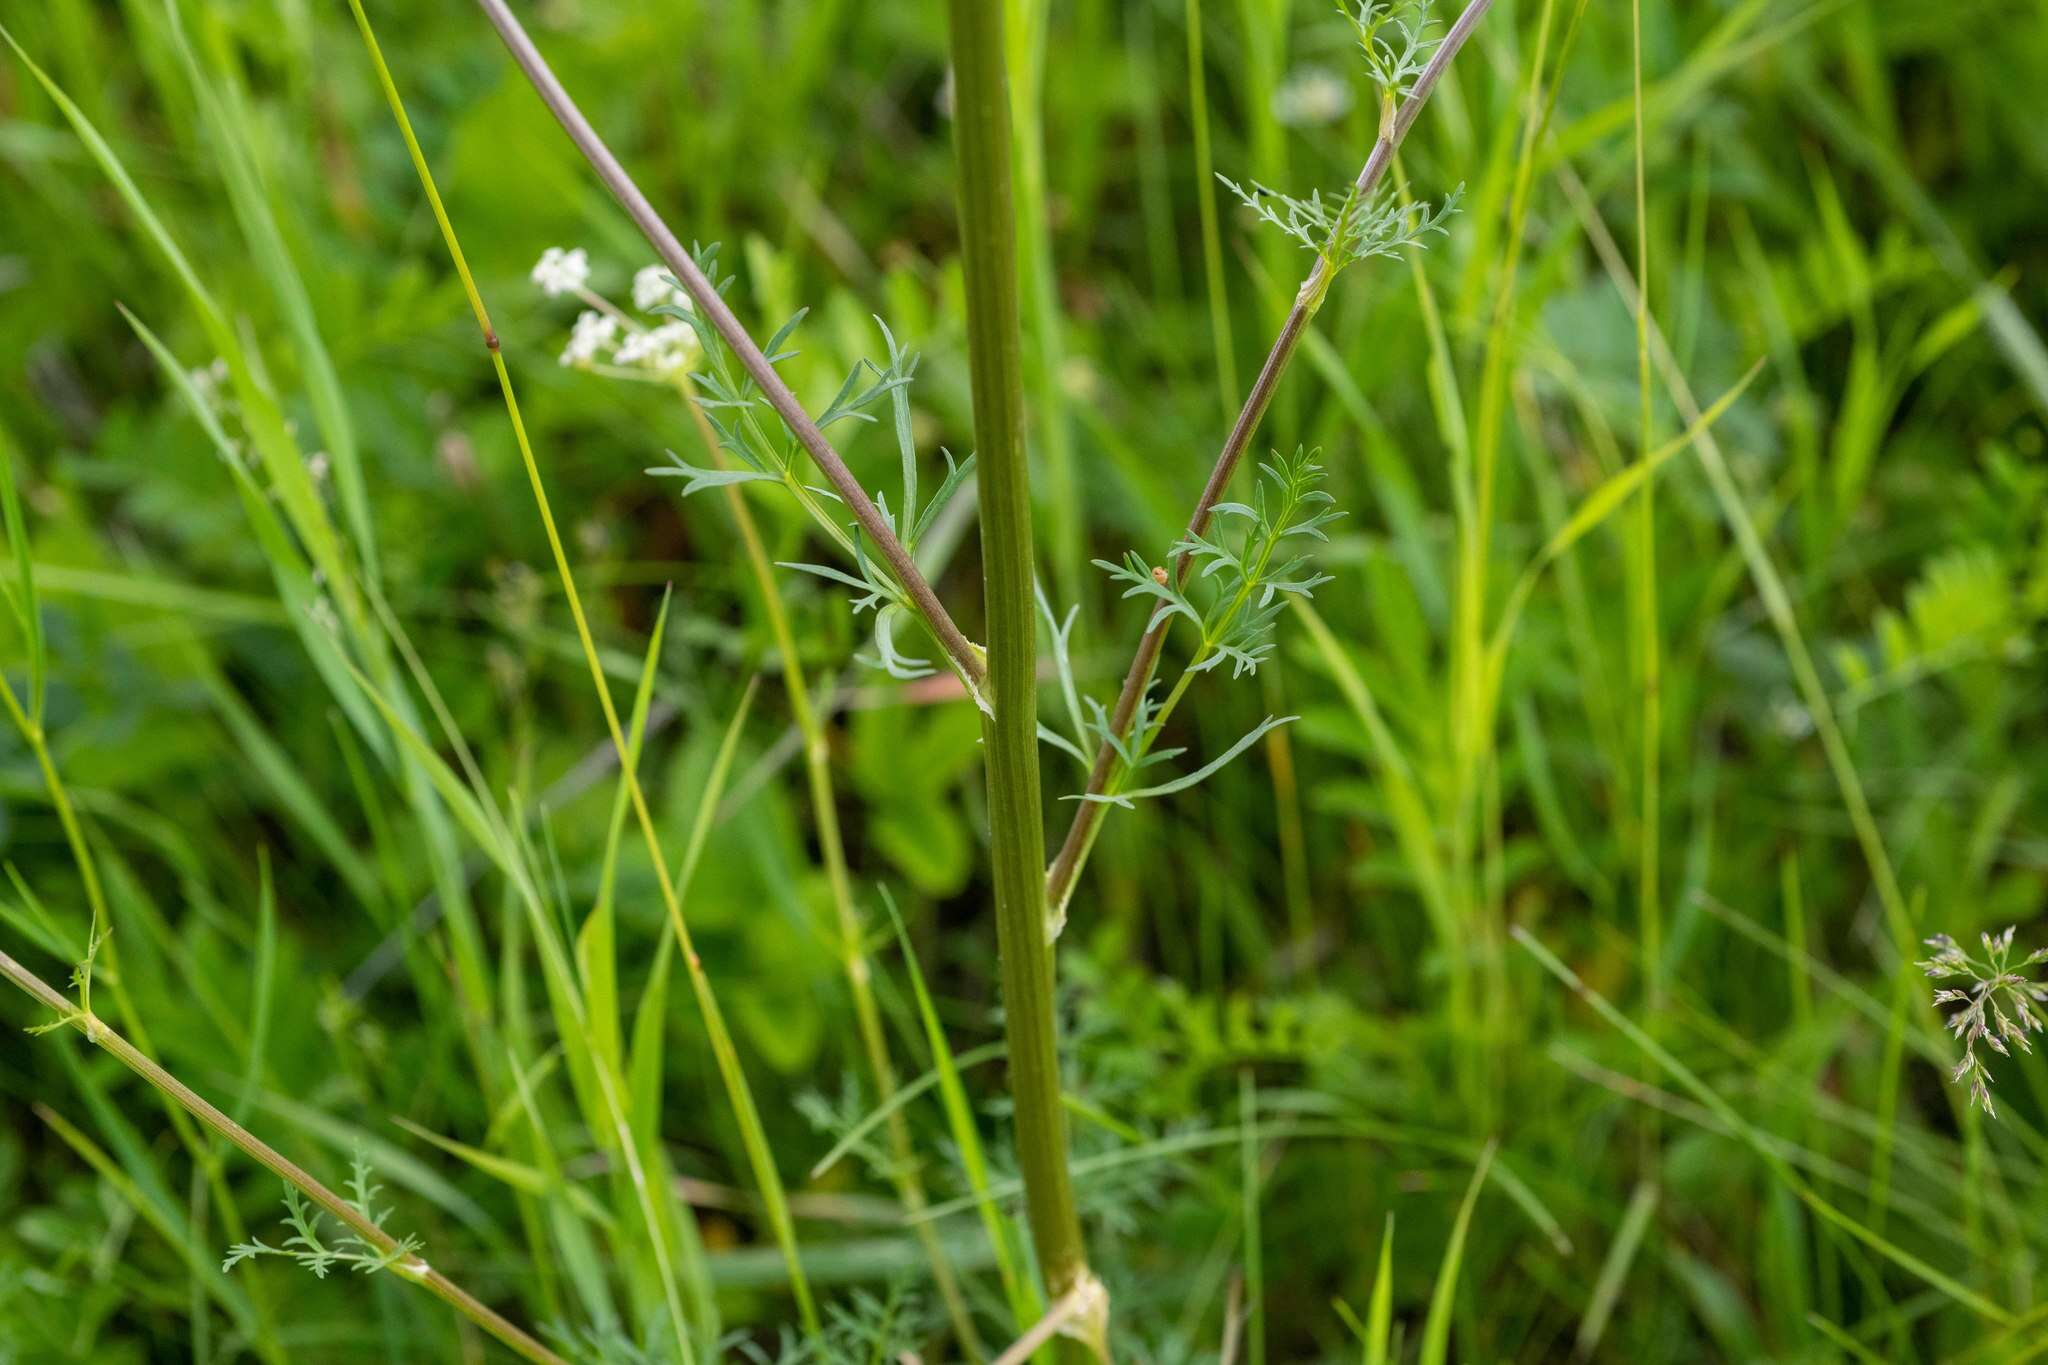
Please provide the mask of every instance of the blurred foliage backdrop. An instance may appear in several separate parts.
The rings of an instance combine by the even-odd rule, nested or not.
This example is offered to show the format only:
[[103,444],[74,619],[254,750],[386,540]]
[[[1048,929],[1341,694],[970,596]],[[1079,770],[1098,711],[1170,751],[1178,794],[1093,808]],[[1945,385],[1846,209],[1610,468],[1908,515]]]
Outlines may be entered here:
[[[1261,433],[1260,447],[1321,446],[1346,518],[1322,558],[1324,639],[1289,613],[1275,664],[1182,714],[1172,742],[1214,755],[1268,713],[1301,716],[1195,792],[1112,819],[1063,941],[1069,1084],[1084,1213],[1132,1360],[1357,1358],[1339,1298],[1364,1316],[1390,1214],[1394,1313],[1411,1351],[1481,1144],[1501,1142],[1453,1279],[1456,1359],[2008,1359],[2028,1341],[2047,1236],[2048,1065],[2000,1059],[1995,1121],[1945,1083],[1952,1055],[1881,896],[1888,866],[1915,931],[2033,927],[2048,892],[2048,685],[2037,647],[2048,602],[2048,222],[2048,9],[2036,0],[1733,0],[1644,6],[1647,233],[1652,316],[1702,406],[1767,362],[1715,429],[1738,516],[1686,448],[1658,478],[1652,567],[1617,513],[1543,575],[1520,619],[1468,810],[1450,660],[1461,571],[1458,470],[1489,381],[1503,404],[1482,575],[1488,618],[1574,503],[1636,454],[1636,329],[1599,242],[1636,259],[1628,7],[1500,0],[1402,152],[1416,194],[1466,187],[1447,237],[1344,275]],[[302,644],[228,471],[116,305],[200,371],[216,353],[186,291],[27,65],[0,61],[0,435],[19,473],[48,639],[47,733],[106,882],[125,1003],[167,1065],[317,1171],[339,1173],[359,1145],[433,1260],[523,1322],[605,1326],[611,1263],[559,1250],[614,1236],[602,1154],[582,1132],[530,937],[498,876],[366,755]],[[184,4],[189,67],[156,0],[9,0],[0,20],[103,135],[263,367],[307,453],[333,442],[313,369],[331,364],[360,465],[383,589],[495,791],[523,816],[570,938],[598,895],[614,795],[610,749],[485,356],[346,5],[284,0]],[[642,470],[702,449],[675,398],[557,364],[573,311],[526,280],[544,247],[582,245],[614,298],[650,257],[466,4],[368,6],[496,321],[623,705],[662,597],[674,585],[644,770],[664,834],[679,848],[747,678],[764,673],[686,910],[751,1072],[820,1290],[841,1303],[935,1305],[887,1182],[857,1158],[804,1174],[870,1105],[778,662],[721,496],[684,500]],[[1040,62],[1020,104],[1043,158],[1026,164],[1031,416],[1046,590],[1082,608],[1072,647],[1083,682],[1108,695],[1142,621],[1087,560],[1166,552],[1308,258],[1244,215],[1198,166],[1303,192],[1350,180],[1375,127],[1348,25],[1324,6],[1269,0],[1015,0]],[[930,463],[971,446],[940,6],[548,0],[521,8],[572,90],[683,236],[721,242],[741,315],[764,332],[809,305],[791,378],[817,404],[888,327],[921,353],[912,417]],[[293,1359],[444,1359],[496,1349],[391,1278],[215,1267],[238,1227],[270,1225],[276,1184],[237,1159],[202,1180],[148,1091],[17,997],[0,1008],[0,1359],[236,1359],[265,1333]],[[924,1075],[931,1052],[877,889],[895,893],[955,1052],[999,1038],[973,711],[849,662],[868,642],[830,586],[793,574],[782,585],[828,725],[843,823],[898,1070]],[[767,1349],[793,1313],[697,1018],[677,980],[657,1015],[661,1143],[694,1218],[724,1327]],[[32,749],[0,736],[1,947],[57,982],[83,948],[87,902]],[[1571,995],[1506,935],[1523,925],[1686,1065],[1824,1200],[2018,1319],[2002,1327],[1820,1219],[1735,1125]],[[520,1087],[484,1080],[448,983],[449,847]],[[1650,588],[1662,654],[1657,948],[1643,954],[1639,603]],[[643,849],[629,836],[617,860],[618,997],[628,1031],[666,932]],[[938,1222],[990,1341],[1014,1336],[971,1208]],[[906,1109],[935,1201],[966,1189],[936,1101]],[[965,1072],[999,1183],[1010,1169],[999,1061]],[[326,353],[315,359],[250,223],[268,216]],[[972,635],[980,581],[970,535],[937,580]],[[1807,652],[1844,746],[1833,766],[1788,646]],[[775,558],[816,558],[794,513],[757,501]],[[886,424],[849,438],[864,479],[894,473]],[[1080,787],[1072,761],[1047,748],[1048,797]],[[1436,872],[1463,845],[1472,877],[1445,900]],[[624,1292],[613,1359],[647,1323]],[[1200,198],[1221,214],[1214,273],[1204,256]],[[0,648],[19,686],[29,646],[17,629]],[[1659,378],[1659,439],[1685,425]],[[1752,527],[1778,586],[1736,538]]]

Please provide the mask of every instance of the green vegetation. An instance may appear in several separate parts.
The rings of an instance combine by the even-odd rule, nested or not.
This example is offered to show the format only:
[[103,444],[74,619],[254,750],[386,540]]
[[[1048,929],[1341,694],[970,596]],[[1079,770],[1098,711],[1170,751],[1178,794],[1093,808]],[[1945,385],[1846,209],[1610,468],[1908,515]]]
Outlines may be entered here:
[[50,1],[0,12],[0,977],[0,1360],[1003,1361],[2020,1360],[2040,1351],[2048,1102],[2038,917],[2048,906],[2048,704],[2038,650],[2048,612],[2048,158],[2037,125],[2048,38],[2038,5],[1741,0],[1715,7],[1496,0],[1426,12],[1406,0],[625,7]]

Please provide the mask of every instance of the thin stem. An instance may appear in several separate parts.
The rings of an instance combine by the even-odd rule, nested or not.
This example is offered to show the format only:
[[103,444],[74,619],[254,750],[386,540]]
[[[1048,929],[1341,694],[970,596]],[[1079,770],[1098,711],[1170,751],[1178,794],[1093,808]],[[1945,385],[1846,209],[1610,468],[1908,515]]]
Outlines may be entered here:
[[[814,823],[835,913],[842,967],[848,983],[863,1048],[876,1091],[877,1107],[887,1110],[886,1126],[894,1168],[893,1182],[931,1265],[932,1275],[962,1348],[976,1361],[987,1354],[933,1223],[916,1220],[930,1202],[914,1163],[915,1152],[897,1097],[898,1083],[872,986],[862,927],[854,903],[830,767],[830,751],[823,720],[811,698],[785,604],[755,520],[738,485],[727,484],[725,492],[781,662],[784,688],[801,744]],[[686,373],[677,381],[686,409],[715,468],[730,466]]]
[[565,1365],[563,1359],[411,1252],[400,1256],[400,1243],[356,1207],[253,1134],[172,1075],[90,1011],[75,1008],[69,1000],[13,958],[0,951],[0,974],[60,1017],[221,1138],[297,1189],[385,1256],[397,1256],[388,1267],[393,1274],[424,1287],[528,1361]]
[[[1319,255],[1298,293],[1228,435],[1188,523],[1188,534],[1201,535],[1266,411],[1302,337],[1325,296],[1333,273],[1327,259]],[[1392,163],[1393,156],[1444,73],[1490,7],[1493,0],[1470,0],[1382,132],[1354,184],[1360,202],[1374,191]],[[1109,803],[1080,801],[1065,839],[1045,876],[1046,911],[1053,922],[1062,921],[1079,872],[1093,846]],[[1119,739],[1127,730],[1155,668],[1166,633],[1165,621],[1144,632],[1111,714],[1111,730]],[[1106,739],[1097,749],[1086,790],[1093,795],[1105,794],[1118,762],[1115,746]],[[1191,565],[1184,554],[1175,560],[1176,581],[1185,582]]]
[[1201,0],[1186,0],[1185,13],[1186,41],[1194,161],[1205,278],[1218,383],[1217,393],[1228,421],[1230,396],[1238,389],[1227,291],[1223,273],[1207,101]]
[[[1662,647],[1659,614],[1654,477],[1645,476],[1637,498],[1630,530],[1635,552],[1632,622],[1639,673],[1641,746],[1638,870],[1638,935],[1646,1014],[1654,1022],[1663,1005],[1662,963],[1661,832]],[[1639,406],[1638,425],[1639,458],[1646,466],[1653,457],[1652,376],[1649,343],[1649,225],[1646,202],[1644,97],[1641,0],[1632,0],[1631,20],[1637,292],[1634,311]],[[1642,1140],[1648,1182],[1656,1181],[1659,1127],[1654,1110],[1646,1111]],[[1888,1067],[1884,1074],[1888,1080],[1896,1073]]]
[[[483,338],[584,656],[621,768],[621,775],[651,859],[667,917],[683,956],[691,986],[767,1217],[789,1274],[792,1291],[807,1333],[816,1336],[822,1327],[798,1251],[786,1193],[751,1090],[709,978],[698,955],[681,908],[676,879],[669,867],[604,670],[512,386],[500,343],[420,147],[358,0],[352,0],[357,20]],[[688,1353],[679,1314],[671,1302],[679,1339]],[[627,1135],[626,1156],[633,1161],[631,1138]]]
[[959,674],[977,696],[985,689],[987,669],[980,651],[962,634],[900,540],[840,456],[695,262],[587,120],[503,0],[477,0],[517,64],[580,151],[690,297],[701,316],[705,316],[853,514]]
[[[992,713],[984,722],[991,861],[1015,1127],[1027,1214],[1049,1298],[1092,1286],[1067,1161],[1067,1133],[1061,1098],[1052,946],[1047,940],[1042,890],[1043,834],[1036,728],[1036,611],[1029,471],[1023,437],[1021,353],[1009,114],[1001,7],[982,0],[949,0],[955,86],[955,130],[974,428],[982,483],[979,504]],[[1091,1294],[1093,1311],[1066,1329],[1103,1355],[1106,1348],[1108,1298]]]
[[[1701,420],[1703,411],[1654,318],[1648,318],[1647,331],[1651,357],[1680,416],[1699,431],[1697,442],[1703,471],[1733,535],[1763,607],[1782,643],[1795,683],[1813,719],[1816,734],[1841,795],[1898,952],[1909,959],[1918,931],[1832,703],[1794,611],[1792,595],[1744,504],[1719,442]],[[1636,308],[1637,283],[1583,183],[1568,165],[1560,164],[1555,172],[1605,269],[1627,307]]]

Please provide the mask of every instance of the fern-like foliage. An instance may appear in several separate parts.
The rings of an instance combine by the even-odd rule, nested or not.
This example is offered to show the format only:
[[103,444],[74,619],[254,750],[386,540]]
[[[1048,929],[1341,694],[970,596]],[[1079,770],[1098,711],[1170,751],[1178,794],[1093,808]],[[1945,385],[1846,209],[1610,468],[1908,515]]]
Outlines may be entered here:
[[1249,190],[1219,173],[1217,178],[1252,212],[1328,262],[1332,272],[1373,256],[1393,256],[1406,249],[1426,247],[1428,235],[1446,233],[1445,224],[1462,197],[1462,186],[1456,188],[1434,209],[1426,202],[1399,203],[1386,189],[1364,198],[1354,185],[1328,199],[1315,189],[1305,200],[1254,182]]
[[1348,5],[1339,0],[1337,10],[1351,22],[1370,76],[1384,97],[1397,101],[1408,97],[1433,54],[1439,40],[1428,0],[1358,0]]
[[[322,1279],[338,1265],[364,1274],[386,1269],[415,1255],[423,1245],[416,1237],[404,1237],[387,1253],[342,1224],[330,1239],[322,1233],[325,1215],[307,1201],[295,1186],[284,1185],[285,1224],[293,1233],[277,1246],[255,1239],[231,1246],[221,1266],[225,1272],[244,1261],[264,1256],[288,1258]],[[353,1158],[348,1186],[353,1206],[372,1222],[381,1225],[392,1210],[377,1210],[373,1202],[383,1187],[373,1182],[371,1165],[359,1149]]]
[[[1255,182],[1248,189],[1220,173],[1217,178],[1253,213],[1320,257],[1324,268],[1310,280],[1324,289],[1340,270],[1359,261],[1425,246],[1428,235],[1442,233],[1462,194],[1460,186],[1433,207],[1428,202],[1404,202],[1383,184],[1362,193],[1356,184],[1328,197],[1313,189],[1305,199]],[[1339,0],[1338,9],[1353,26],[1369,77],[1379,92],[1381,138],[1389,137],[1397,106],[1413,93],[1440,41],[1426,0]]]
[[[801,481],[804,455],[794,434],[782,422],[708,319],[683,302],[669,302],[652,309],[686,323],[697,335],[703,360],[693,375],[699,403],[722,450],[735,461],[736,468],[700,469],[669,450],[667,466],[648,469],[650,476],[682,479],[683,496],[742,483],[775,483],[787,488],[841,552],[839,565],[788,560],[777,565],[848,588],[853,612],[874,611],[873,650],[860,659],[903,681],[931,675],[931,661],[904,652],[897,644],[897,628],[917,617],[902,589],[874,558],[857,523],[836,511],[841,499],[831,489]],[[821,432],[845,422],[879,423],[886,409],[901,468],[901,490],[893,512],[886,495],[877,498],[878,511],[892,532],[913,552],[972,474],[974,457],[959,461],[942,449],[948,472],[934,494],[922,503],[908,392],[919,363],[919,355],[901,343],[878,317],[886,361],[859,360],[815,421]],[[798,354],[789,345],[808,310],[800,310],[775,332],[763,349],[771,365]],[[716,243],[692,251],[700,268],[722,297],[734,281],[719,274]]]
[[883,1296],[859,1289],[846,1299],[826,1305],[823,1331],[802,1339],[784,1329],[777,1351],[770,1353],[755,1342],[736,1336],[728,1342],[733,1357],[757,1365],[865,1365],[911,1359],[932,1327],[932,1318],[920,1297],[898,1283]]
[[1317,453],[1298,448],[1292,457],[1276,454],[1262,465],[1250,501],[1216,503],[1210,527],[1176,540],[1165,563],[1155,565],[1133,550],[1120,562],[1092,561],[1124,589],[1121,597],[1152,603],[1147,630],[1183,619],[1197,636],[1192,654],[1174,688],[1160,701],[1149,683],[1139,695],[1127,726],[1118,727],[1109,711],[1092,697],[1080,696],[1073,677],[1067,642],[1073,615],[1060,622],[1041,593],[1041,608],[1053,638],[1053,662],[1074,733],[1071,739],[1048,725],[1039,727],[1044,739],[1088,766],[1088,753],[1106,745],[1120,763],[1113,787],[1066,798],[1128,806],[1141,799],[1179,792],[1208,778],[1289,717],[1269,717],[1216,758],[1190,773],[1149,785],[1132,786],[1134,776],[1185,751],[1153,747],[1176,705],[1195,679],[1228,663],[1233,679],[1254,673],[1272,655],[1277,619],[1287,596],[1309,597],[1329,577],[1314,571],[1309,554],[1295,551],[1299,541],[1327,541],[1325,527],[1343,515],[1322,485],[1326,477]]
[[1325,526],[1344,515],[1321,485],[1326,477],[1317,455],[1298,448],[1293,458],[1277,455],[1260,466],[1263,477],[1249,502],[1218,502],[1209,532],[1185,534],[1172,548],[1174,556],[1185,556],[1193,569],[1192,582],[1212,589],[1207,606],[1199,606],[1167,568],[1149,566],[1134,552],[1122,564],[1094,561],[1115,581],[1128,585],[1122,596],[1158,598],[1151,626],[1171,616],[1184,616],[1202,632],[1189,671],[1199,673],[1230,662],[1233,678],[1254,672],[1273,650],[1272,634],[1283,594],[1309,597],[1329,576],[1313,572],[1309,555],[1292,553],[1288,543],[1294,536],[1326,542]]

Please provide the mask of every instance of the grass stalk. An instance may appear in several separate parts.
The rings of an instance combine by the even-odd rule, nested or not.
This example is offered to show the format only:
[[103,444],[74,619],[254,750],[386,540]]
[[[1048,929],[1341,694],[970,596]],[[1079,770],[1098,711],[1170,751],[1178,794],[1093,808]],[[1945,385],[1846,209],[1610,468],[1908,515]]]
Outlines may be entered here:
[[973,415],[981,481],[979,504],[992,713],[983,725],[991,844],[991,866],[1018,1152],[1030,1225],[1049,1300],[1058,1301],[1080,1289],[1086,1302],[1063,1330],[1106,1357],[1108,1301],[1088,1266],[1069,1170],[1057,1038],[1053,944],[1048,940],[1043,895],[1043,834],[1036,710],[1036,601],[1029,472],[1023,437],[1022,373],[1009,102],[1002,12],[983,0],[949,0],[950,35],[956,83],[955,131]]
[[[1202,534],[1260,424],[1301,341],[1328,291],[1332,271],[1321,255],[1300,288],[1235,419],[1187,525],[1190,535]],[[1490,7],[1493,0],[1470,0],[1414,83],[1410,94],[1383,124],[1379,136],[1354,184],[1361,201],[1375,191],[1391,165],[1395,153],[1448,67]],[[1108,804],[1080,800],[1066,835],[1045,876],[1046,911],[1053,922],[1063,922],[1076,879],[1094,845]],[[1111,713],[1111,727],[1119,737],[1126,733],[1159,659],[1168,624],[1164,619],[1143,633]],[[1120,764],[1114,746],[1104,741],[1093,758],[1086,791],[1093,796],[1107,792]],[[1181,554],[1173,567],[1179,581],[1185,583],[1192,564]]]
[[1547,971],[1670,1076],[1750,1148],[1763,1165],[1822,1221],[1993,1324],[2011,1325],[2015,1315],[1910,1252],[1898,1247],[1819,1196],[1798,1174],[1770,1138],[1747,1121],[1711,1086],[1591,987],[1522,926],[1515,925],[1510,934]]
[[[1701,422],[1700,405],[1654,319],[1646,324],[1651,356],[1682,419],[1699,428],[1698,448],[1711,491],[1729,526],[1766,614],[1778,634],[1801,699],[1810,714],[1901,960],[1910,959],[1917,935],[1915,922],[1828,693],[1798,621],[1791,595],[1740,496],[1717,438]],[[1638,285],[1581,181],[1568,167],[1559,167],[1558,175],[1607,273],[1628,306],[1634,308]]]
[[364,1213],[184,1084],[88,1009],[76,1008],[60,993],[6,953],[0,951],[0,975],[58,1015],[59,1022],[70,1025],[211,1131],[289,1184],[392,1260],[387,1268],[394,1275],[425,1288],[523,1358],[548,1365],[566,1365],[559,1356],[415,1254],[399,1254],[401,1244]]
[[[1633,616],[1641,688],[1641,776],[1638,880],[1640,953],[1646,998],[1653,1013],[1661,1004],[1661,817],[1662,654],[1657,589],[1654,479],[1646,477],[1637,496],[1632,528],[1635,548]],[[1638,381],[1639,458],[1650,460],[1654,436],[1649,341],[1649,226],[1646,197],[1641,0],[1632,0],[1632,63],[1634,123],[1634,182],[1637,235],[1637,277],[1639,285],[1634,311]]]
[[797,1249],[787,1197],[758,1110],[712,986],[694,947],[677,891],[608,683],[514,392],[498,338],[360,1],[351,0],[360,28],[488,350],[508,416],[575,627],[577,638],[621,765],[621,776],[648,850],[667,917],[675,936],[772,1232],[780,1248],[806,1332],[816,1335],[822,1326]]
[[1052,239],[1045,156],[1044,87],[1045,53],[1052,8],[1050,0],[1003,0],[1008,26],[1007,55],[1010,66],[1023,322],[1029,342],[1027,375],[1036,412],[1039,447],[1045,456],[1045,503],[1051,515],[1050,541],[1053,583],[1061,600],[1079,601],[1081,575],[1086,564],[1082,511],[1065,385],[1065,347]]
[[[780,660],[785,693],[799,738],[816,835],[833,905],[841,965],[853,1004],[858,1032],[879,1107],[887,1110],[886,1131],[893,1165],[892,1180],[929,1261],[934,1281],[962,1349],[975,1361],[987,1353],[934,1225],[914,1220],[930,1203],[916,1164],[909,1127],[896,1100],[899,1085],[872,985],[865,935],[854,902],[830,763],[830,746],[823,719],[813,701],[777,579],[757,525],[739,485],[729,483],[723,491],[742,542],[752,578]],[[678,383],[688,413],[714,467],[725,468],[729,463],[686,375]]]
[[1238,391],[1229,303],[1223,268],[1207,97],[1202,8],[1201,0],[1186,0],[1185,13],[1187,64],[1195,179],[1201,233],[1204,275],[1218,383],[1217,390],[1225,421],[1231,420],[1230,396]]
[[[1633,560],[1630,576],[1630,633],[1633,639],[1640,708],[1640,784],[1637,829],[1637,924],[1639,967],[1648,1018],[1654,1023],[1663,1005],[1663,914],[1661,890],[1661,769],[1663,725],[1662,672],[1663,659],[1657,566],[1655,478],[1646,473],[1635,499],[1628,535]],[[1638,399],[1638,453],[1645,466],[1653,457],[1652,374],[1649,355],[1649,223],[1646,193],[1641,0],[1631,0],[1631,61],[1634,128],[1633,153],[1637,293],[1634,310]],[[1644,1112],[1640,1140],[1646,1187],[1654,1192],[1659,1166],[1660,1123],[1654,1110]]]

